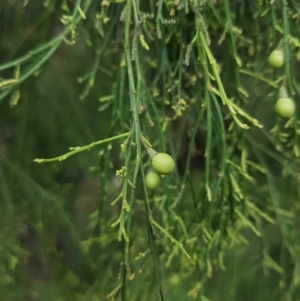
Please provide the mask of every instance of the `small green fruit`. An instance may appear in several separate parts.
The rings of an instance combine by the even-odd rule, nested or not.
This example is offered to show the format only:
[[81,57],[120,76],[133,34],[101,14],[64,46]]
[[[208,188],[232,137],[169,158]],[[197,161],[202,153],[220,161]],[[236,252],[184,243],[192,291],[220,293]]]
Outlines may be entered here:
[[175,166],[175,164],[173,158],[169,155],[165,153],[157,153],[152,159],[152,166],[155,171],[159,174],[166,175],[164,174],[168,174],[172,172]]
[[282,97],[284,98],[279,98],[276,102],[275,106],[275,110],[278,115],[282,117],[287,118],[291,117],[295,112],[295,104],[293,100],[291,98],[287,97]]
[[284,55],[283,51],[279,49],[276,49],[272,51],[268,58],[268,62],[271,67],[276,68],[281,68],[283,66],[284,62]]
[[147,188],[151,190],[152,190],[156,189],[160,182],[160,178],[158,174],[156,172],[152,171],[150,172],[148,172],[145,178]]

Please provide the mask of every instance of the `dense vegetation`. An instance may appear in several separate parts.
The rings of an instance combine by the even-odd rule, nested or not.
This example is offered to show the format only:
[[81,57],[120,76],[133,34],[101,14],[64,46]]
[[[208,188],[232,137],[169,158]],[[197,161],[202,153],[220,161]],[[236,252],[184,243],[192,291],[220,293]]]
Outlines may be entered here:
[[101,0],[1,0],[0,8],[0,300],[67,300],[244,300],[300,300],[300,124],[299,120],[300,80],[300,6],[297,0]]

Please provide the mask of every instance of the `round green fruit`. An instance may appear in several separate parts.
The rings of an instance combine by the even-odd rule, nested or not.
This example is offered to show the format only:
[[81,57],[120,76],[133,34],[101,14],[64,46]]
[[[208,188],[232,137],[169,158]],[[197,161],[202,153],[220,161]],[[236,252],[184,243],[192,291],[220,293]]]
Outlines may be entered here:
[[276,49],[272,51],[268,58],[268,62],[271,67],[276,68],[281,68],[283,66],[284,62],[284,54],[282,50]]
[[276,102],[275,106],[275,110],[278,115],[282,117],[287,118],[291,117],[295,112],[295,105],[294,101],[290,98],[289,97],[285,97],[283,98],[279,98]]
[[151,190],[156,189],[160,182],[160,178],[158,174],[156,172],[152,171],[150,172],[148,172],[145,178],[146,183],[146,187]]
[[168,174],[172,172],[175,166],[175,164],[173,158],[169,155],[165,153],[157,153],[152,159],[152,166],[155,171],[159,174],[166,175],[164,174]]

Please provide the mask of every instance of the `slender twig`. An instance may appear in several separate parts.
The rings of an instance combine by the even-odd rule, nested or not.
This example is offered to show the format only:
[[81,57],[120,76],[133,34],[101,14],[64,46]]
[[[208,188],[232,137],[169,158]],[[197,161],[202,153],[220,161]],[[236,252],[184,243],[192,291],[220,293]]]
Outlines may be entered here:
[[128,133],[126,133],[115,136],[105,139],[94,142],[88,145],[83,146],[71,147],[70,148],[71,151],[60,156],[48,159],[35,159],[34,162],[39,163],[46,163],[56,161],[62,161],[66,159],[71,156],[81,152],[89,150],[94,147],[103,144],[108,143],[112,141],[127,137],[131,134],[130,133],[129,131]]

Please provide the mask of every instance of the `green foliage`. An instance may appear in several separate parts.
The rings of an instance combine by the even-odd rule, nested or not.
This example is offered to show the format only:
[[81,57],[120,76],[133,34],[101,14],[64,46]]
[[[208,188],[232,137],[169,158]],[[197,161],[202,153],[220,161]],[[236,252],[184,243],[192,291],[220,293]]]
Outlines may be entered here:
[[[163,300],[298,300],[300,296],[300,173],[299,113],[300,7],[296,0],[264,1],[195,0],[155,1],[123,0],[66,0],[24,1],[5,0],[0,3],[0,232],[0,296],[5,300]],[[174,172],[161,176],[159,186],[153,190],[146,188],[145,173],[150,169],[153,148],[159,153],[169,153],[176,163]],[[290,99],[295,106],[292,113],[277,117],[275,103],[282,97]],[[282,60],[273,69],[268,58],[275,51],[281,50]]]

